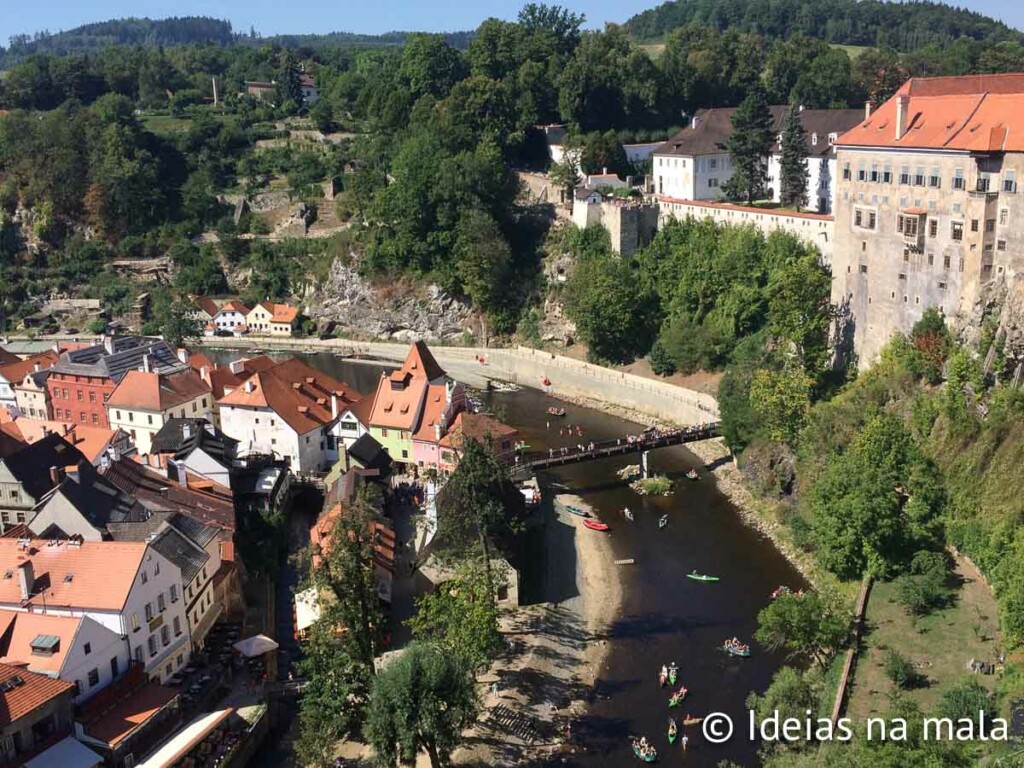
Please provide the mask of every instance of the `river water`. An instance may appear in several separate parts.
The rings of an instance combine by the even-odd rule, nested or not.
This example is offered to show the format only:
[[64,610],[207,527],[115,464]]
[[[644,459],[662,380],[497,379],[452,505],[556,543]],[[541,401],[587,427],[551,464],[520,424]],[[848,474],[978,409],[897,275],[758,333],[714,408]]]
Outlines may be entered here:
[[[746,766],[756,764],[757,745],[746,739],[746,699],[751,691],[763,692],[783,658],[767,653],[753,641],[757,612],[770,602],[769,593],[781,584],[804,588],[804,580],[767,539],[743,523],[734,506],[716,488],[703,470],[699,481],[688,481],[681,475],[691,467],[700,467],[700,461],[682,446],[660,449],[650,454],[651,470],[675,479],[675,492],[667,497],[641,498],[617,478],[616,471],[639,457],[613,458],[561,468],[540,476],[546,497],[563,490],[551,486],[553,482],[584,498],[613,529],[607,534],[578,529],[577,535],[611,535],[615,558],[634,558],[635,565],[619,567],[624,599],[611,633],[611,648],[586,717],[574,725],[574,736],[585,750],[565,764],[583,767],[637,765],[629,746],[629,735],[644,735],[658,748],[660,764],[705,768],[727,758]],[[515,393],[494,393],[483,396],[488,410],[520,430],[521,437],[535,450],[617,437],[641,431],[638,425],[597,411],[560,402],[568,413],[563,420],[546,416],[546,408],[556,401],[538,391],[525,389]],[[728,743],[715,746],[703,740],[700,726],[687,729],[689,749],[669,745],[665,736],[668,716],[699,715],[724,711],[736,724],[736,734]],[[537,552],[523,574],[521,592],[524,600],[561,600],[569,597],[561,574],[545,573],[545,568],[575,569],[575,564]],[[307,362],[367,393],[373,390],[382,369],[325,355],[306,356]],[[668,690],[657,687],[659,666],[675,661],[680,668],[680,680],[691,692],[680,709],[668,709]],[[751,658],[735,659],[718,649],[724,639],[735,636],[751,644]],[[685,577],[692,570],[722,577],[719,583],[697,583]],[[559,436],[559,429],[568,424],[582,427],[583,437]],[[635,522],[627,523],[617,511],[626,505],[635,513]],[[552,540],[550,532],[533,543],[537,550]],[[659,531],[656,520],[665,513],[670,524]],[[551,519],[548,528],[562,525]]]

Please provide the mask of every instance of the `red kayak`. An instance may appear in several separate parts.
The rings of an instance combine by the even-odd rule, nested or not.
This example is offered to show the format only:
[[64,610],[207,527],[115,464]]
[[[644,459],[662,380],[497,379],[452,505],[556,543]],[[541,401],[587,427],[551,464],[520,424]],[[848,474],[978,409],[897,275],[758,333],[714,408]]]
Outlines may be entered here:
[[583,524],[587,527],[593,530],[601,531],[605,531],[609,530],[609,526],[603,523],[596,521],[592,519],[587,518],[583,520]]

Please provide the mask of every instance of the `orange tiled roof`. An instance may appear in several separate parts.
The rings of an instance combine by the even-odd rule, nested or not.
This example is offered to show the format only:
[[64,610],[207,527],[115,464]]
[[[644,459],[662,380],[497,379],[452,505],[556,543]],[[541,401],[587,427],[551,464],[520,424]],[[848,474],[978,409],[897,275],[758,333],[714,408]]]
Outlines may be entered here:
[[0,423],[0,430],[18,439],[27,444],[31,444],[51,433],[59,434],[78,449],[91,463],[95,462],[121,431],[102,427],[60,421],[36,419],[25,417],[20,417],[9,422]]
[[440,437],[434,427],[440,423],[447,405],[446,387],[443,383],[438,385],[429,385],[424,406],[423,413],[419,426],[413,436],[414,440],[436,443]]
[[17,677],[24,681],[9,690],[0,693],[0,727],[5,727],[24,717],[53,699],[74,690],[74,684],[63,680],[31,672],[25,669],[7,664],[0,664],[0,682],[10,681]]
[[53,542],[33,538],[24,549],[16,539],[0,538],[0,569],[12,571],[12,578],[0,577],[0,604],[20,604],[22,600],[17,574],[13,572],[19,564],[28,561],[32,563],[35,582],[31,601],[52,608],[66,606],[121,611],[145,556],[147,545],[143,542],[85,542],[76,545],[66,541]]
[[[344,507],[340,504],[336,504],[320,514],[310,532],[310,540],[312,547],[312,562],[315,567],[319,565],[322,555],[329,551],[333,533],[344,513]],[[376,564],[394,572],[395,560],[396,536],[394,530],[384,522],[375,521],[369,526],[374,539],[374,560]]]
[[50,368],[60,358],[55,351],[47,351],[7,365],[0,367],[0,375],[12,383],[21,383],[27,374],[33,372],[37,363],[41,369]]
[[220,307],[220,311],[235,311],[243,315],[246,315],[252,310],[236,298],[227,302]]
[[272,315],[271,322],[278,323],[292,323],[298,315],[298,308],[290,305],[266,301],[259,304]]
[[455,418],[451,427],[446,435],[441,439],[440,444],[445,447],[460,449],[463,441],[467,436],[479,442],[483,442],[489,437],[496,439],[504,437],[511,437],[518,434],[517,430],[485,415],[466,412],[460,412]]
[[353,414],[360,424],[367,426],[369,425],[375,396],[371,394],[363,397],[350,404],[346,409]]
[[412,378],[395,380],[395,372],[390,375],[384,374],[380,378],[369,422],[375,426],[411,431],[415,428],[420,404],[429,385],[425,378]]
[[221,406],[235,406],[271,409],[299,434],[304,434],[333,421],[332,396],[337,394],[339,401],[339,410],[362,396],[347,385],[307,365],[296,358],[290,358],[255,373],[245,383],[226,395],[218,401]]
[[[982,75],[910,79],[869,117],[840,137],[836,144],[842,146],[872,146],[915,149],[948,149],[979,152],[1024,151],[1024,72],[998,75]],[[896,138],[897,101],[902,98],[907,98],[904,133]]]
[[207,367],[209,369],[213,369],[215,365],[204,353],[199,352],[197,353],[190,353],[188,356],[188,362],[189,366],[199,372],[203,367]]
[[[84,617],[68,617],[9,610],[0,610],[0,663],[11,664],[24,664],[34,672],[59,674]],[[54,652],[49,655],[33,653],[31,643],[42,634],[59,638],[59,642]]]
[[107,405],[133,410],[139,410],[159,412],[189,402],[202,395],[211,393],[211,388],[193,368],[173,374],[159,374],[155,372],[129,371],[118,384],[107,400]]

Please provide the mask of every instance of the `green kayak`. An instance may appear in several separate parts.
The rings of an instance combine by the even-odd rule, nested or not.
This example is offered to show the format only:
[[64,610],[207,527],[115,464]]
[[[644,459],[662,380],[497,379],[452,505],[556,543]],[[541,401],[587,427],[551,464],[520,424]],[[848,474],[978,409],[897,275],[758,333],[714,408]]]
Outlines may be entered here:
[[695,572],[692,572],[686,575],[689,578],[696,581],[707,582],[718,582],[720,577],[703,574],[699,574]]

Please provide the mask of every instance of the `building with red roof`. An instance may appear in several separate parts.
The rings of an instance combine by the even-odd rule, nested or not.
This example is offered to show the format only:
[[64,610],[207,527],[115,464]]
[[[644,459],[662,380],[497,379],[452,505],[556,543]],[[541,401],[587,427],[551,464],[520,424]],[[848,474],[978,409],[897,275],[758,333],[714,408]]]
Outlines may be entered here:
[[210,385],[192,367],[175,373],[167,374],[146,370],[128,371],[106,401],[107,420],[113,429],[121,429],[130,434],[140,455],[149,454],[153,436],[172,418],[199,418],[214,421],[215,402]]
[[936,307],[954,323],[970,313],[988,286],[1013,278],[1024,265],[1024,231],[1017,225],[1024,215],[1024,201],[1018,183],[1024,174],[1024,73],[910,79],[892,97],[837,139],[838,178],[833,265],[833,303],[847,308],[855,330],[854,347],[862,367],[870,364],[895,331],[909,331],[928,307]]
[[251,309],[246,318],[246,323],[249,333],[266,334],[277,336],[292,336],[299,316],[298,308],[290,305],[265,301],[258,304]]
[[73,700],[75,688],[73,683],[46,675],[32,672],[20,666],[0,662],[0,765],[19,766],[73,733]]

